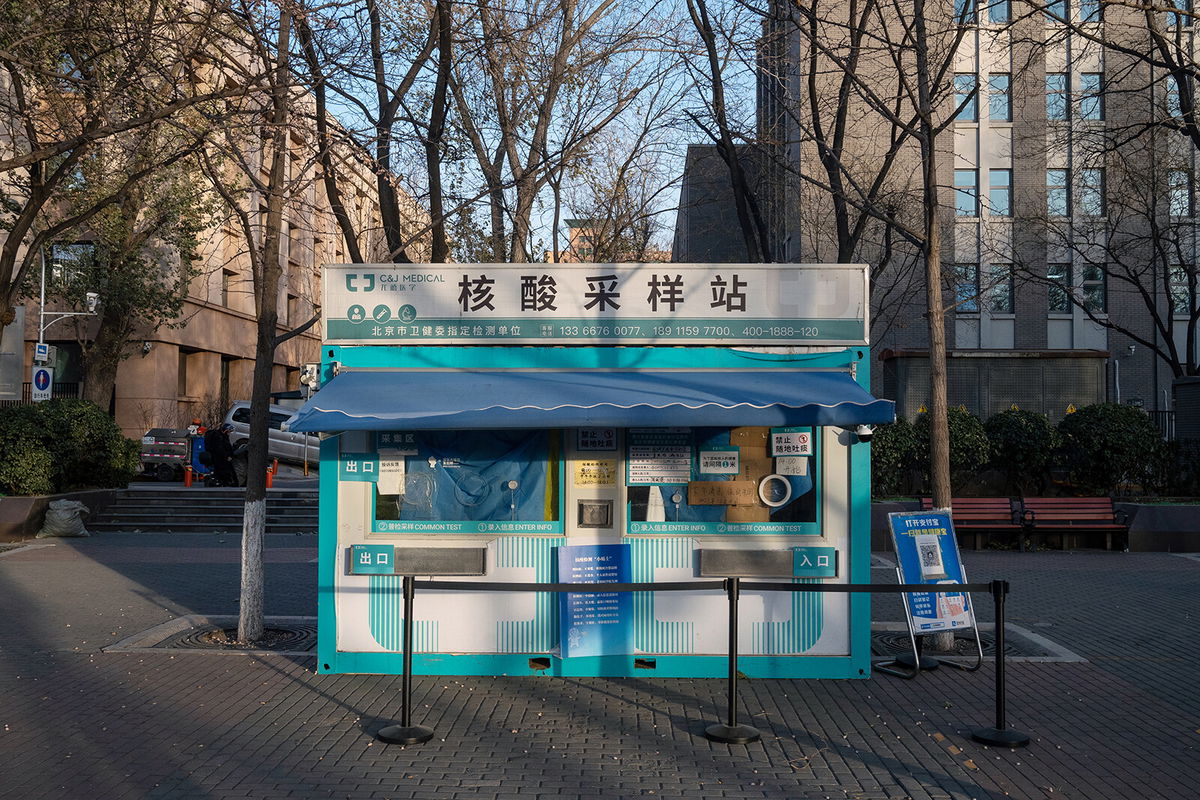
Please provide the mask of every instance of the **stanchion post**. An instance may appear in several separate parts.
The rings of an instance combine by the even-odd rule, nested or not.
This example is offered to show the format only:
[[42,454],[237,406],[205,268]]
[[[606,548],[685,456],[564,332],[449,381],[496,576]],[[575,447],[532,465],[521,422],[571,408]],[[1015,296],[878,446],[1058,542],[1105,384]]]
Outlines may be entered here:
[[724,580],[729,602],[728,685],[728,711],[727,724],[717,724],[706,727],[705,736],[712,741],[734,744],[744,744],[760,740],[761,733],[752,726],[737,725],[737,678],[738,604],[740,585],[737,576]]
[[1006,699],[1005,670],[1004,613],[1005,601],[1009,588],[1008,581],[994,580],[990,582],[994,604],[995,626],[995,680],[996,726],[992,728],[981,728],[972,732],[972,737],[975,741],[996,746],[1019,747],[1027,745],[1031,739],[1028,735],[1006,728]]
[[434,736],[434,731],[428,727],[411,725],[411,714],[413,611],[415,593],[414,576],[407,575],[403,576],[403,618],[402,699],[401,721],[399,725],[390,725],[381,729],[376,735],[379,740],[392,744],[417,744],[429,741]]

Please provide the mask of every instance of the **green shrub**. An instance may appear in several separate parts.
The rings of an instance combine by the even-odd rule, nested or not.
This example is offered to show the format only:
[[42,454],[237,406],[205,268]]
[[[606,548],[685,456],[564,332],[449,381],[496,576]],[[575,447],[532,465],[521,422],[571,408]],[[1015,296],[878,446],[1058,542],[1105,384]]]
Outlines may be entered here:
[[106,488],[124,486],[137,474],[139,466],[139,444],[124,437],[114,421],[94,404],[83,400],[58,399],[36,404],[0,410],[0,451],[5,454],[0,463],[0,491],[12,494],[42,494],[57,493],[92,487]]
[[1109,403],[1089,405],[1066,417],[1057,425],[1062,437],[1062,464],[1069,469],[1073,483],[1084,490],[1099,494],[1111,494],[1122,483],[1144,484],[1152,478],[1152,468],[1162,450],[1162,439],[1159,431],[1147,414],[1137,407]]
[[[962,406],[948,408],[949,450],[949,466],[952,485],[959,486],[964,482],[971,479],[988,460],[989,444],[982,422]],[[925,476],[927,486],[930,482],[930,413],[921,413],[914,426],[917,439],[917,460]]]
[[917,439],[913,424],[901,417],[891,424],[876,426],[871,441],[871,464],[872,488],[874,496],[882,496],[906,493],[910,483],[908,477],[912,469],[916,454]]
[[1061,445],[1061,437],[1046,415],[1029,411],[1013,409],[997,414],[988,419],[984,426],[989,443],[989,454],[992,465],[1005,474],[1010,490],[1023,495],[1034,485],[1044,485],[1044,476],[1054,453]]

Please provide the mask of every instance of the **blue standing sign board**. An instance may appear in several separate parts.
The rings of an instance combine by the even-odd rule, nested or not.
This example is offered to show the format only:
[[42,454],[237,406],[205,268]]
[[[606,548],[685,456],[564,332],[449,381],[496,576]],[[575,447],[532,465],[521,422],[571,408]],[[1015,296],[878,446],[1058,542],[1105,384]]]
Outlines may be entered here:
[[[560,593],[560,640],[562,657],[621,655],[632,653],[632,597],[630,592],[604,593]],[[558,548],[558,580],[562,583],[629,583],[632,579],[629,544],[600,544],[592,545],[562,546]]]
[[[936,511],[891,513],[889,521],[897,559],[899,578],[905,584],[951,585],[965,583],[965,576],[949,512]],[[975,627],[969,595],[963,592],[945,591],[906,594],[909,620],[913,632],[917,635]]]

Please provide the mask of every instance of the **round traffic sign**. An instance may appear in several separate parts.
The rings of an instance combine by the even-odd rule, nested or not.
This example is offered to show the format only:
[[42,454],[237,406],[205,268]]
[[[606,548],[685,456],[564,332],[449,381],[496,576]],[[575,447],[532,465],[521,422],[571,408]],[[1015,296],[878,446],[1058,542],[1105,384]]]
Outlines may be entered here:
[[50,386],[51,380],[51,375],[48,369],[44,368],[40,368],[34,371],[33,380],[34,386],[40,391],[44,391]]

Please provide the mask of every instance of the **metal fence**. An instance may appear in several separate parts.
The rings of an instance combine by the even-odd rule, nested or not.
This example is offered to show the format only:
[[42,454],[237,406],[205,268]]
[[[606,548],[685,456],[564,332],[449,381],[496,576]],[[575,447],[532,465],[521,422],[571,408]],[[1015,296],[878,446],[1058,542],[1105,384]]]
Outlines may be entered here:
[[1175,412],[1172,410],[1151,410],[1146,412],[1158,428],[1164,440],[1170,441],[1174,441],[1176,437],[1175,426]]
[[[82,394],[82,384],[77,382],[57,382],[52,384],[51,395],[52,399],[69,398],[80,398]],[[32,386],[31,382],[24,382],[22,386],[20,399],[12,398],[0,398],[0,407],[7,407],[30,404],[32,403]]]

